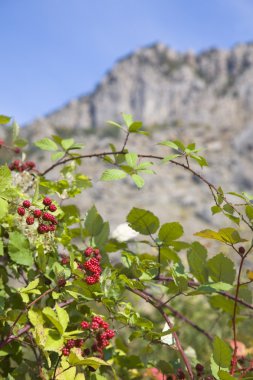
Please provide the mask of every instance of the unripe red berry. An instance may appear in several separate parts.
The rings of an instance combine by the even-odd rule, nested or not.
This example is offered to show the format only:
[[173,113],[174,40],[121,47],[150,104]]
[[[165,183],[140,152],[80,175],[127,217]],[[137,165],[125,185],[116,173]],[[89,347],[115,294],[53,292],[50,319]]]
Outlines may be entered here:
[[60,287],[64,287],[66,284],[66,279],[64,278],[60,278],[59,280],[58,278],[57,285]]
[[37,229],[38,233],[43,234],[47,232],[47,226],[44,224],[40,224]]
[[66,346],[66,347],[70,349],[74,347],[75,347],[75,340],[71,339],[67,341]]
[[31,202],[29,200],[25,200],[24,202],[23,200],[23,205],[25,208],[29,208],[31,206]]
[[238,250],[240,255],[243,255],[245,252],[245,248],[242,246],[240,246]]
[[49,210],[52,212],[54,212],[58,209],[57,208],[54,204],[50,204],[49,206]]
[[91,247],[87,247],[84,252],[85,256],[87,256],[87,257],[91,255],[92,253],[93,255],[93,248]]
[[182,369],[178,369],[177,373],[177,377],[179,380],[183,380],[186,379],[185,375]]
[[33,212],[34,217],[36,218],[40,218],[42,214],[42,211],[38,209],[35,209]]
[[65,356],[69,356],[70,352],[70,351],[67,347],[63,347],[62,350],[62,354]]
[[197,375],[200,376],[203,374],[204,370],[204,366],[199,363],[195,366],[196,372],[197,370]]
[[14,153],[18,154],[21,153],[21,149],[19,147],[15,147],[14,149]]
[[93,251],[94,255],[96,256],[100,254],[100,250],[98,248],[94,248]]
[[86,321],[82,321],[80,325],[81,325],[81,328],[85,330],[90,328],[90,324]]
[[95,321],[92,321],[91,324],[91,329],[96,330],[97,328],[98,330],[100,326],[98,325],[100,324]]
[[76,339],[75,342],[75,347],[79,348],[83,345],[84,341],[83,339]]
[[27,168],[32,169],[37,165],[32,161],[26,161],[26,163],[25,163]]
[[27,225],[31,225],[34,224],[34,218],[32,216],[28,216],[26,219],[26,221]]
[[115,332],[112,330],[109,329],[105,332],[107,339],[111,339],[115,336]]
[[43,200],[43,204],[46,206],[47,206],[51,205],[52,201],[49,197],[45,197]]
[[26,211],[25,212],[25,208],[21,207],[18,207],[17,212],[20,216],[24,216]]
[[98,282],[99,280],[100,279],[96,276],[87,276],[85,280],[88,285],[92,285]]
[[105,330],[107,330],[109,328],[109,324],[107,322],[103,321],[101,324],[101,327]]

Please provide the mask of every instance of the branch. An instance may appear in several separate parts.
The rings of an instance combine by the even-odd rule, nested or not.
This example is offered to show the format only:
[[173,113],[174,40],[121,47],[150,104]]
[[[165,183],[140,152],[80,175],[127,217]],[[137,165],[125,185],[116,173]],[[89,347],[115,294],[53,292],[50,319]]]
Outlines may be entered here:
[[[155,301],[144,292],[136,289],[132,289],[128,287],[126,287],[126,289],[135,294],[139,296],[154,307],[155,307],[157,311],[161,314],[170,328],[171,330],[174,327],[172,323],[167,315],[164,311],[163,309],[162,302],[158,301],[158,302]],[[194,380],[194,377],[190,363],[181,345],[181,343],[175,330],[172,334],[175,340],[177,348],[181,355],[182,359],[184,362],[189,375],[191,380]]]

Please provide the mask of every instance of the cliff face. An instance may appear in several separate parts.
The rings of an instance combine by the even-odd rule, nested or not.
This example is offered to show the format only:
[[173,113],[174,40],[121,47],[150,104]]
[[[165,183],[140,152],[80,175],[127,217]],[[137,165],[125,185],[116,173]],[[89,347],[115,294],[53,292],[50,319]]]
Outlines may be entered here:
[[73,129],[102,127],[107,119],[118,119],[121,111],[131,113],[148,125],[166,125],[180,121],[193,124],[198,123],[218,127],[242,126],[252,121],[253,87],[253,45],[238,45],[229,51],[211,50],[195,55],[190,52],[184,54],[178,53],[161,44],[157,44],[140,50],[119,61],[113,68],[102,80],[93,93],[72,101],[62,108],[39,120],[39,124],[61,128]]
[[[213,49],[196,55],[190,52],[184,54],[176,52],[161,44],[157,44],[139,50],[118,62],[90,95],[81,97],[72,101],[62,108],[36,121],[24,129],[24,133],[32,140],[58,133],[68,136],[76,136],[78,140],[85,140],[88,151],[100,150],[108,144],[108,140],[103,135],[106,120],[120,120],[120,112],[132,113],[135,119],[143,120],[145,126],[153,131],[154,141],[160,141],[167,139],[180,138],[187,143],[194,141],[205,149],[204,154],[210,163],[210,169],[206,171],[208,178],[216,184],[222,184],[227,191],[235,190],[252,192],[253,184],[252,168],[253,150],[253,45],[238,45],[229,51]],[[210,195],[188,175],[171,170],[169,176],[163,168],[164,176],[157,179],[147,179],[147,185],[141,194],[126,183],[122,191],[122,184],[103,184],[97,183],[94,189],[88,191],[83,204],[84,209],[94,201],[107,218],[112,219],[116,224],[121,222],[132,205],[151,208],[167,220],[183,217],[190,230],[195,228],[192,218],[198,223],[200,219],[208,224],[211,220],[206,203],[207,196],[212,203]],[[130,150],[150,152],[153,148],[153,141],[142,138],[130,142]],[[102,171],[100,164],[90,160],[88,167],[83,166],[84,172],[96,179]],[[45,160],[40,166],[48,165]],[[116,145],[120,143],[115,139]]]

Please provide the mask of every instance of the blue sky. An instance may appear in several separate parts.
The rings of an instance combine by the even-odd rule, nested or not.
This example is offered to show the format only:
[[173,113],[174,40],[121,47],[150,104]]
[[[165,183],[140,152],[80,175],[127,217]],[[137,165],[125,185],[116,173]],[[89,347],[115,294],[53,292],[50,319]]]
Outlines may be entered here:
[[0,113],[12,115],[20,124],[22,124],[58,108],[71,99],[90,92],[101,79],[107,70],[111,68],[117,59],[140,47],[155,42],[162,42],[179,51],[192,50],[198,52],[212,47],[231,48],[234,44],[253,41],[253,0],[0,0],[0,30],[1,64],[0,77],[1,84],[0,99]]

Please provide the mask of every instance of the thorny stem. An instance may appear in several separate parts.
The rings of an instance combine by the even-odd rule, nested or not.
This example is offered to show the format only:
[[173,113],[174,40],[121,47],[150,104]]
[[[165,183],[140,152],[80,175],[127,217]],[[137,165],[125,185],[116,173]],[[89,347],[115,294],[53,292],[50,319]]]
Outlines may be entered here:
[[[147,302],[151,304],[162,316],[163,317],[170,328],[171,330],[174,327],[172,323],[167,315],[164,311],[163,309],[162,302],[158,301],[155,301],[154,299],[143,292],[137,289],[132,289],[128,287],[126,287],[126,289],[135,294],[139,296]],[[194,380],[194,377],[190,363],[183,349],[180,341],[176,332],[174,331],[173,330],[172,334],[175,340],[178,351],[179,351],[188,373],[191,380]]]

